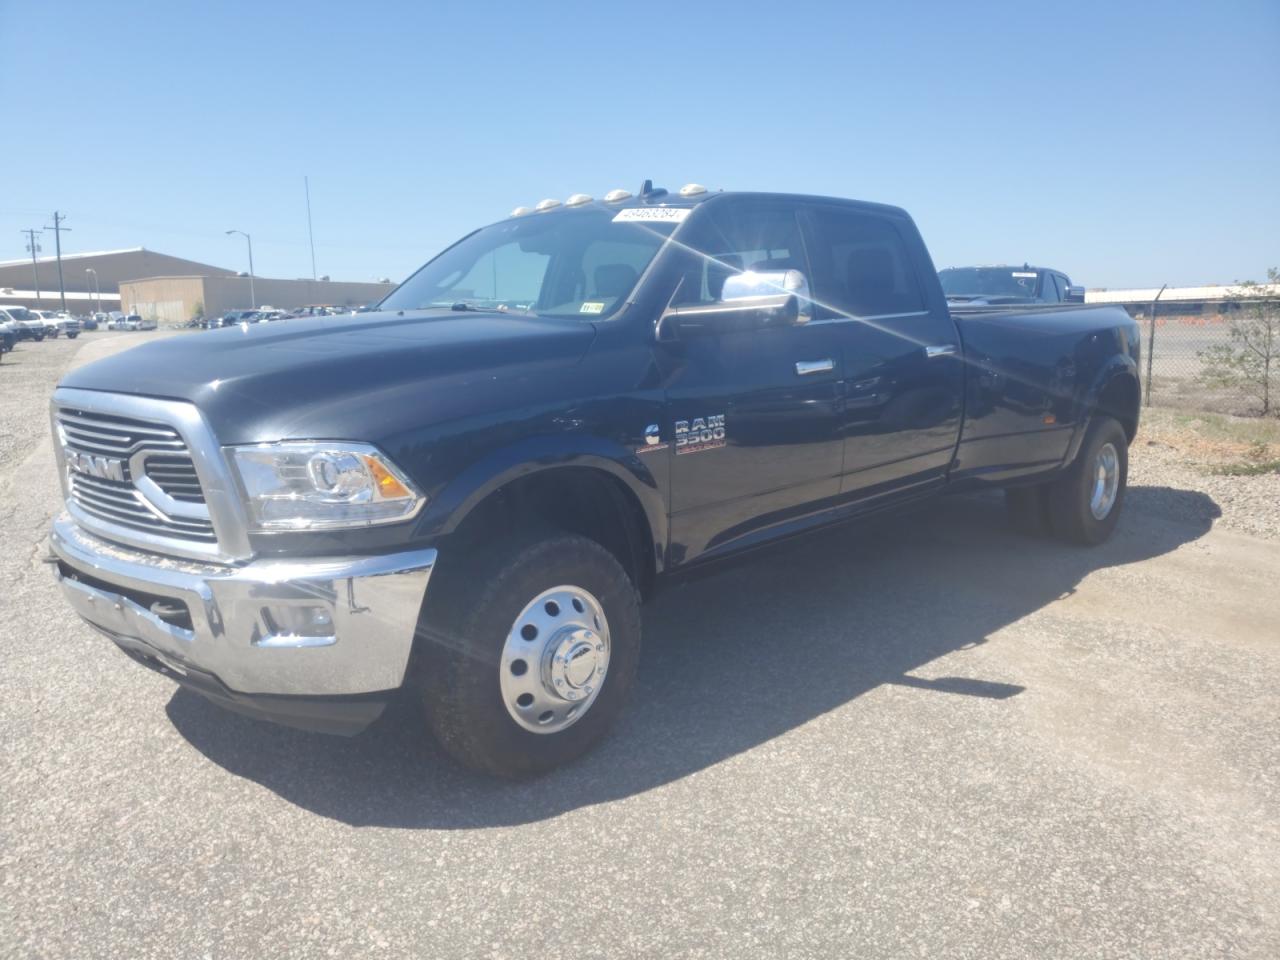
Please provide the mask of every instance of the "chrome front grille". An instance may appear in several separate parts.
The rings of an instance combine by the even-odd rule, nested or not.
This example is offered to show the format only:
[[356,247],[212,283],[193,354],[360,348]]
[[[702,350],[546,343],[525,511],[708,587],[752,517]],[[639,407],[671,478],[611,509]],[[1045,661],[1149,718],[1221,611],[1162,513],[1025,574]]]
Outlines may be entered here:
[[192,503],[204,503],[203,492],[193,462],[188,454],[168,456],[150,456],[145,463],[146,474],[167,494],[177,500]]
[[69,500],[89,517],[128,530],[191,542],[215,544],[217,540],[197,471],[182,435],[171,425],[60,405],[54,415],[63,447]]

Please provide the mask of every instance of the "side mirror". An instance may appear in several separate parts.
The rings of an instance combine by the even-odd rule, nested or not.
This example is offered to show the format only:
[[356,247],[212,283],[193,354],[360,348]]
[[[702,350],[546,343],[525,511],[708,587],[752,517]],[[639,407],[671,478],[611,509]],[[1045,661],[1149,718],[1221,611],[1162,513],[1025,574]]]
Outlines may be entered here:
[[696,336],[753,330],[768,326],[776,326],[807,322],[813,316],[807,281],[802,272],[795,270],[738,273],[726,278],[720,299],[717,303],[669,308],[659,322],[659,331],[667,331],[678,336]]
[[797,322],[798,302],[796,296],[783,294],[702,305],[669,308],[662,316],[660,329],[685,337],[755,330],[767,326],[778,326]]
[[771,296],[790,295],[797,299],[797,315],[792,322],[804,323],[812,319],[812,304],[807,279],[801,271],[793,269],[766,271],[748,271],[731,275],[725,280],[721,298],[722,302],[742,302]]
[[1073,285],[1068,287],[1064,298],[1065,302],[1081,303],[1085,303],[1085,287],[1077,285]]

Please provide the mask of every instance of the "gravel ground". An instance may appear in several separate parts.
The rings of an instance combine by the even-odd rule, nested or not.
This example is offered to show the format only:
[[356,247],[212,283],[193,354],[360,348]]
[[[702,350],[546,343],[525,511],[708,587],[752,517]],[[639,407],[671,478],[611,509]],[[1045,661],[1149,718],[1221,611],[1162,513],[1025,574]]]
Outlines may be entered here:
[[[0,378],[5,428],[14,438],[0,467],[0,502],[7,510],[0,567],[0,955],[15,957],[229,958],[234,957],[654,957],[1259,958],[1280,957],[1280,650],[1279,543],[1227,529],[1244,500],[1222,515],[1201,474],[1135,454],[1134,483],[1115,538],[1090,551],[1009,534],[997,500],[944,501],[911,520],[824,535],[662,595],[645,610],[646,650],[635,699],[615,735],[583,761],[528,784],[498,783],[459,771],[422,738],[414,712],[401,704],[364,735],[345,741],[258,723],[226,713],[138,667],[69,615],[37,554],[58,500],[43,415],[56,364],[12,393]],[[82,350],[82,358],[127,344],[104,338]]]
[[1138,438],[1131,450],[1130,484],[1175,489],[1191,488],[1203,492],[1220,512],[1219,523],[1229,528],[1267,539],[1280,539],[1280,468],[1253,475],[1225,475],[1214,471],[1280,460],[1280,422],[1218,415],[1199,416],[1158,407],[1145,410]]

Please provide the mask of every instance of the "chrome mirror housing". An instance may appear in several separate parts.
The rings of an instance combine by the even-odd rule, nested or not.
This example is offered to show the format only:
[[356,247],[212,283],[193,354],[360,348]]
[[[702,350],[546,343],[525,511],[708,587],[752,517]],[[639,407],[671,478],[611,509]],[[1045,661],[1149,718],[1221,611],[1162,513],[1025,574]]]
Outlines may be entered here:
[[782,296],[794,296],[797,303],[797,313],[794,322],[805,323],[812,319],[813,307],[808,281],[802,271],[794,269],[763,271],[747,271],[733,274],[725,279],[721,298],[721,302],[747,306],[743,301],[751,301]]

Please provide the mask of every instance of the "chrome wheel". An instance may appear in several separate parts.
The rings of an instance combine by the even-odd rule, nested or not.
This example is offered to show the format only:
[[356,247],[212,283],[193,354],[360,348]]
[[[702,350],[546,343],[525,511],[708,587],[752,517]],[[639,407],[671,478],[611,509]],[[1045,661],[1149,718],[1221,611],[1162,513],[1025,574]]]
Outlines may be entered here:
[[500,689],[508,714],[524,729],[541,734],[559,733],[585,715],[598,695],[607,674],[610,652],[610,633],[603,609],[592,593],[580,587],[567,585],[544,590],[527,605],[513,623],[505,641],[500,664]]
[[1103,520],[1109,515],[1116,501],[1120,476],[1119,456],[1114,445],[1106,442],[1099,450],[1094,462],[1094,476],[1090,499],[1090,510],[1096,520]]

